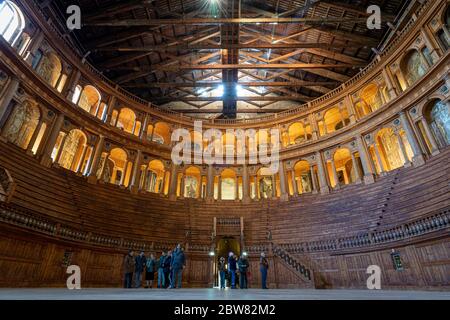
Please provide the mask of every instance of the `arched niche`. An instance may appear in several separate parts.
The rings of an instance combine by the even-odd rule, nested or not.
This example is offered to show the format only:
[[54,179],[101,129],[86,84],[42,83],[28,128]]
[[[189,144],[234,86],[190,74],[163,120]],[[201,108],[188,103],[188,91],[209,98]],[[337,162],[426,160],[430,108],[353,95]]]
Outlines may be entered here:
[[440,148],[443,148],[450,145],[450,109],[449,104],[437,99],[433,99],[423,110],[425,119],[431,130],[435,140]]
[[2,135],[10,142],[20,147],[20,148],[27,149],[29,144],[41,118],[41,113],[39,107],[33,103],[26,101],[23,103],[15,106],[6,123],[3,130]]
[[144,189],[149,192],[158,193],[162,193],[164,188],[165,167],[162,161],[154,159],[156,160],[151,160],[148,164],[148,169],[146,170],[145,183]]
[[136,115],[132,109],[126,108],[122,108],[119,113],[118,116],[116,127],[125,131],[131,134],[135,134],[134,133],[136,122]]
[[86,148],[86,144],[87,140],[86,136],[81,130],[77,129],[72,129],[68,134],[65,140],[61,155],[58,162],[60,166],[67,169],[76,172],[83,160],[82,158],[84,149]]
[[184,177],[184,181],[183,186],[184,184],[183,196],[187,198],[199,198],[201,189],[201,172],[199,168],[194,166],[190,166],[185,170]]
[[86,85],[83,89],[80,95],[78,102],[78,106],[90,113],[95,115],[97,112],[97,110],[100,105],[101,99],[101,95],[100,93],[94,86],[90,85]]
[[311,173],[311,168],[309,162],[305,160],[300,160],[294,165],[295,183],[294,190],[295,190],[300,194],[312,192],[313,187]]
[[224,169],[221,173],[221,199],[224,200],[233,200],[237,199],[237,177],[236,173],[233,169],[227,168],[228,169]]

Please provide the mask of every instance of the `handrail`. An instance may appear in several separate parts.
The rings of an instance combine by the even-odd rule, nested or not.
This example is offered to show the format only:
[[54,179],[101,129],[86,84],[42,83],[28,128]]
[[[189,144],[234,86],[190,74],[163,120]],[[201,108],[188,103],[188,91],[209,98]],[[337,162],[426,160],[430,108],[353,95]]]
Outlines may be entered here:
[[[374,232],[370,232],[353,236],[341,238],[307,242],[282,244],[264,243],[250,245],[245,248],[249,254],[257,254],[270,251],[271,247],[275,254],[284,254],[287,259],[297,260],[290,254],[324,252],[334,252],[353,249],[369,248],[384,244],[389,244],[433,233],[450,227],[450,208],[445,208],[437,211],[429,215],[408,221],[397,226]],[[131,248],[136,250],[151,249],[166,249],[175,247],[176,242],[151,242],[134,239],[126,239],[78,229],[74,227],[61,224],[61,223],[28,211],[0,202],[0,221],[66,240],[82,242],[93,245],[98,245],[125,250]],[[189,246],[200,252],[207,254],[210,249],[207,244],[190,244]]]
[[[318,98],[300,106],[271,115],[256,116],[250,119],[202,119],[205,123],[226,125],[229,124],[248,124],[278,119],[300,113],[316,106],[323,104],[328,100],[333,98],[350,86],[354,85],[359,82],[377,66],[381,64],[384,58],[390,53],[394,51],[397,47],[409,33],[415,23],[428,7],[432,5],[433,1],[424,1],[418,7],[415,13],[417,18],[411,19],[393,40],[389,44],[385,46],[379,54],[379,59],[375,58],[363,69],[356,75],[338,87],[324,95]],[[167,115],[176,116],[182,119],[193,121],[197,118],[186,116],[179,112],[162,108],[132,94],[112,81],[83,58],[78,53],[77,49],[73,45],[66,37],[62,36],[58,29],[51,23],[47,23],[58,38],[64,42],[71,50],[73,55],[77,57],[81,60],[88,70],[97,76],[113,89],[137,103]],[[27,1],[43,19],[48,22],[42,9],[34,0]]]
[[311,281],[313,273],[304,263],[293,257],[285,250],[283,248],[271,243],[272,249],[272,251],[275,255],[283,260],[290,266],[300,274],[305,281]]

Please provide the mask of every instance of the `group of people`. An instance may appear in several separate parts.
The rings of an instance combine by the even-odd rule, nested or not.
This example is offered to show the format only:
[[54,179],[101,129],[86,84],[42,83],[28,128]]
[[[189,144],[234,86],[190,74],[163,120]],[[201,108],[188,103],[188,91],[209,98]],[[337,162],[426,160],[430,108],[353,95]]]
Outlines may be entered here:
[[[125,288],[140,288],[143,277],[145,274],[146,288],[152,288],[156,272],[157,274],[157,288],[181,288],[182,284],[182,273],[185,266],[185,255],[180,243],[178,244],[174,250],[170,250],[162,253],[159,259],[156,259],[154,255],[150,253],[147,258],[142,250],[136,257],[131,249],[129,251],[124,260],[124,272],[125,270],[124,285]],[[133,284],[133,277],[134,279],[134,287]]]
[[[182,288],[182,275],[186,261],[184,251],[179,243],[175,249],[163,252],[158,260],[151,252],[147,258],[143,250],[135,257],[133,250],[129,250],[124,259],[124,269],[125,273],[124,280],[124,288],[140,288],[144,277],[145,279],[145,288],[153,288],[155,273],[157,273],[157,288]],[[238,258],[233,252],[229,253],[228,262],[224,257],[220,257],[218,266],[220,277],[220,289],[225,289],[226,276],[228,273],[231,286],[231,289],[236,289],[236,280],[239,276],[239,287],[242,289],[248,289],[249,262],[245,253]],[[262,282],[262,289],[267,289],[267,274],[269,266],[265,253],[261,253],[260,262],[260,270]]]
[[[248,289],[249,262],[247,256],[243,254],[239,258],[232,252],[230,252],[227,263],[225,257],[221,257],[218,264],[220,277],[220,289],[225,289],[225,284],[227,272],[230,277],[231,289],[236,289],[236,279],[239,275],[239,287],[242,289]],[[262,283],[262,289],[267,289],[267,273],[269,266],[269,264],[264,252],[260,256],[260,268]]]

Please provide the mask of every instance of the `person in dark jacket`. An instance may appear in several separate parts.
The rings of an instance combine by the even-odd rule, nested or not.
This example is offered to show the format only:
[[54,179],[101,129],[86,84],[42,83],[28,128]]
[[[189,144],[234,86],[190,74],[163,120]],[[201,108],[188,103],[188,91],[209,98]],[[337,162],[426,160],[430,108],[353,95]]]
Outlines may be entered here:
[[135,258],[135,288],[140,288],[141,284],[141,280],[142,274],[145,268],[146,262],[146,258],[143,251],[141,251],[139,255]]
[[165,281],[164,266],[164,262],[166,258],[166,253],[163,251],[161,256],[159,260],[158,271],[158,280],[157,287],[160,288],[164,288],[165,286]]
[[261,253],[260,264],[260,269],[262,281],[262,289],[268,289],[266,284],[267,278],[267,273],[269,266],[268,260],[266,259],[265,254],[264,252]]
[[240,259],[237,261],[240,277],[240,288],[243,289],[247,289],[248,287],[247,274],[249,266],[249,262],[246,256],[245,255],[241,255]]
[[182,247],[181,249],[181,244],[178,244],[174,251],[172,255],[171,268],[171,287],[172,289],[176,287],[181,288],[182,284],[182,274],[183,270],[185,267],[185,257]]
[[150,258],[147,259],[146,264],[146,288],[152,288],[154,279],[154,274],[156,270],[156,262],[155,258],[153,254],[150,254]]
[[125,275],[124,280],[124,288],[131,288],[132,286],[133,273],[135,269],[135,265],[134,252],[130,249],[124,259],[124,271]]
[[226,270],[227,272],[225,257],[221,257],[219,260],[218,269],[219,267],[220,281],[220,289],[225,289],[225,280]]
[[163,271],[164,269],[165,283],[164,288],[167,288],[170,284],[170,269],[172,258],[172,251],[168,251],[167,255],[165,258],[164,262],[164,266]]
[[231,275],[231,287],[232,289],[236,289],[236,272],[237,268],[236,257],[233,252],[231,252],[229,253],[228,264],[228,269]]

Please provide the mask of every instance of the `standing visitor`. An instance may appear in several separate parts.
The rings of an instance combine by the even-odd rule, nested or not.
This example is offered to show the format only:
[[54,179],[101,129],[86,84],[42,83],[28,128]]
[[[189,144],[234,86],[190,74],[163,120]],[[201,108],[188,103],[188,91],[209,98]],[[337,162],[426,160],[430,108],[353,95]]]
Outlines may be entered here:
[[260,264],[260,269],[262,280],[262,289],[268,289],[266,284],[267,278],[267,273],[269,266],[268,260],[266,259],[265,254],[264,252],[261,253]]
[[135,261],[133,256],[134,254],[133,250],[129,250],[127,255],[125,256],[124,261],[124,271],[125,275],[124,284],[124,288],[131,288],[132,284],[133,273],[135,268]]
[[238,261],[238,266],[240,277],[240,288],[242,289],[246,289],[248,288],[247,271],[248,273],[249,263],[247,258],[245,255],[241,255],[240,259]]
[[156,270],[156,262],[155,258],[153,254],[150,254],[150,258],[146,260],[146,288],[153,288],[154,274]]
[[135,288],[140,288],[141,284],[141,280],[142,274],[145,268],[146,262],[146,258],[143,251],[141,251],[139,255],[136,257],[135,262]]
[[157,287],[160,288],[164,288],[165,286],[165,281],[164,266],[164,262],[166,258],[166,254],[163,250],[161,257],[160,257],[157,270],[158,270],[158,280]]
[[171,271],[171,287],[172,289],[176,287],[181,288],[182,286],[182,273],[185,266],[185,257],[182,247],[181,249],[181,244],[178,244],[174,251],[172,256]]
[[231,252],[229,253],[228,264],[228,269],[231,275],[231,287],[232,289],[236,289],[236,275],[237,265],[235,256],[233,252]]
[[164,261],[164,268],[165,284],[164,288],[167,288],[170,284],[171,283],[170,270],[172,258],[172,251],[169,250],[166,257]]
[[219,266],[218,264],[219,269],[220,279],[220,289],[225,289],[225,280],[226,266],[225,257],[221,257],[219,260]]

